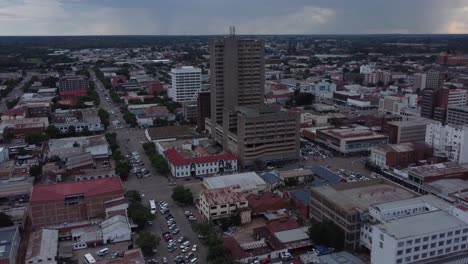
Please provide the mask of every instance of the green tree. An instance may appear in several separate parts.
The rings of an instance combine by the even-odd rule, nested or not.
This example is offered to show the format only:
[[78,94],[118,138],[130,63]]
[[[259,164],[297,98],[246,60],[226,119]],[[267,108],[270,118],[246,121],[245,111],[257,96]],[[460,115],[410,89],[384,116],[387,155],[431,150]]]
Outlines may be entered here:
[[110,123],[110,114],[105,110],[101,108],[98,111],[98,115],[101,121],[105,128],[106,130]]
[[60,130],[54,126],[53,125],[49,125],[46,130],[46,133],[49,138],[57,138],[59,136],[60,132]]
[[41,143],[46,140],[48,139],[47,135],[42,133],[30,133],[25,136],[25,139],[26,143],[31,144],[36,144]]
[[32,165],[29,170],[29,174],[34,177],[36,178],[39,177],[42,173],[42,166],[38,165]]
[[123,159],[121,159],[117,161],[116,166],[116,172],[120,177],[124,179],[128,178],[128,177],[130,173],[131,168],[132,168],[131,164],[127,161],[120,161]]
[[3,140],[8,143],[14,138],[14,134],[12,130],[7,128],[5,128],[3,135]]
[[151,163],[158,173],[164,174],[169,172],[169,167],[167,162],[164,158],[164,157],[159,154],[154,154],[149,157]]
[[175,201],[182,204],[186,205],[193,204],[193,195],[190,189],[186,188],[182,186],[178,186],[174,188],[173,191],[171,198]]
[[218,241],[220,242],[216,244],[208,247],[207,258],[207,260],[211,262],[212,263],[224,263],[225,259],[226,251],[223,245],[222,241]]
[[141,203],[137,202],[131,202],[129,207],[128,209],[129,217],[132,219],[135,224],[137,224],[139,229],[143,229],[148,223],[148,221],[154,220],[154,216],[151,212],[149,208],[142,205]]
[[2,227],[6,227],[13,226],[14,224],[14,223],[9,215],[6,214],[2,212],[0,212],[0,228]]
[[138,237],[136,240],[136,244],[141,248],[142,252],[146,255],[153,255],[153,249],[158,247],[157,246],[159,245],[160,239],[161,238],[157,237],[150,232],[146,231],[144,231],[139,233]]
[[132,202],[134,202],[141,203],[142,199],[140,193],[138,191],[134,190],[130,191],[127,191],[125,195],[127,198],[128,199]]

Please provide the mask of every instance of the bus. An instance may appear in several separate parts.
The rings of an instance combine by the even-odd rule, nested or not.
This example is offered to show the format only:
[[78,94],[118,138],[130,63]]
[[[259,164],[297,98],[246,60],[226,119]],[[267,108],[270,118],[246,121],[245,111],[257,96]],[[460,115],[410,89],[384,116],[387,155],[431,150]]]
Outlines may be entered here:
[[151,212],[152,214],[156,214],[156,205],[154,200],[149,200]]
[[88,264],[96,263],[96,261],[90,253],[87,254],[86,255],[85,253],[84,258]]

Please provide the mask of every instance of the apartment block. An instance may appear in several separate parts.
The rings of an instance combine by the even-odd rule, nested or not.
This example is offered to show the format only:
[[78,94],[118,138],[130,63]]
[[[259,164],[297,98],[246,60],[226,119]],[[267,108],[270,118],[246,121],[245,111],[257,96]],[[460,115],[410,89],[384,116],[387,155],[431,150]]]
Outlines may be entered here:
[[437,89],[441,88],[443,83],[445,79],[445,74],[439,71],[430,71],[425,74],[426,75],[426,79],[425,84],[426,82],[426,87],[424,88],[431,89]]
[[170,74],[171,78],[171,87],[169,90],[169,95],[174,101],[179,103],[195,101],[199,92],[201,89],[201,69],[191,66],[183,66],[172,69]]
[[421,117],[433,119],[438,121],[445,122],[446,118],[447,110],[449,107],[458,106],[465,106],[467,101],[467,90],[461,89],[453,89],[444,88],[440,89],[427,89],[423,91],[423,95],[421,111]]
[[344,245],[345,249],[354,251],[359,249],[362,219],[362,215],[368,210],[371,205],[415,197],[415,193],[385,179],[381,178],[361,182],[343,183],[332,185],[311,188],[310,213],[310,219],[314,222],[331,222],[337,225],[344,233]]

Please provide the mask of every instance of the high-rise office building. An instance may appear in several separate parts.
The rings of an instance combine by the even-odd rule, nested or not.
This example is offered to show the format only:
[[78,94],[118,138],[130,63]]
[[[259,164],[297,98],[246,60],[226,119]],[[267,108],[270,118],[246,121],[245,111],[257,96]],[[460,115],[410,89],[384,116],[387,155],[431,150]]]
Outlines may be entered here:
[[200,92],[197,98],[197,130],[200,131],[204,131],[205,129],[205,118],[209,118],[211,113],[210,95],[210,91],[204,91]]
[[426,78],[425,85],[427,86],[424,88],[434,89],[438,89],[442,87],[445,77],[443,73],[438,71],[430,71],[425,74]]
[[299,158],[299,114],[291,112],[283,112],[264,105],[264,78],[265,74],[264,45],[264,40],[252,40],[240,39],[232,35],[223,39],[210,41],[211,119],[207,120],[207,127],[213,138],[226,150],[238,155],[242,166],[252,165],[256,161],[271,162]]
[[223,109],[232,111],[237,106],[248,105],[263,104],[264,92],[264,67],[265,63],[264,56],[264,41],[260,40],[246,40],[231,36],[223,39],[210,42],[210,71],[212,107],[211,108],[211,117],[213,121],[213,125],[218,124],[223,124]]
[[445,122],[448,108],[454,106],[462,106],[466,105],[467,99],[467,91],[462,89],[453,89],[444,88],[440,89],[425,89],[422,93],[421,116],[422,117],[433,119],[438,121]]
[[195,67],[189,66],[183,66],[172,69],[170,74],[171,76],[171,87],[169,91],[169,96],[176,102],[182,103],[185,102],[191,102],[195,101],[199,92],[201,88],[201,69]]

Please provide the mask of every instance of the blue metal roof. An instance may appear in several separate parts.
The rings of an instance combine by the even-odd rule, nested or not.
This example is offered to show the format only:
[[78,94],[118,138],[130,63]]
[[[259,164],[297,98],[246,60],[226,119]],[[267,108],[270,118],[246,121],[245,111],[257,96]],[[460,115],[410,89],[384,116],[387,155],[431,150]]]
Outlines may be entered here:
[[308,189],[297,189],[299,190],[294,190],[288,191],[289,194],[299,200],[306,206],[308,206],[310,202],[310,190]]
[[308,168],[313,172],[313,173],[322,179],[326,181],[330,184],[335,184],[340,182],[344,179],[343,178],[335,173],[324,167],[320,166],[316,166]]
[[274,184],[280,182],[282,182],[282,180],[276,173],[270,172],[269,172],[262,174],[260,177],[268,184]]

